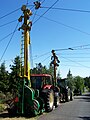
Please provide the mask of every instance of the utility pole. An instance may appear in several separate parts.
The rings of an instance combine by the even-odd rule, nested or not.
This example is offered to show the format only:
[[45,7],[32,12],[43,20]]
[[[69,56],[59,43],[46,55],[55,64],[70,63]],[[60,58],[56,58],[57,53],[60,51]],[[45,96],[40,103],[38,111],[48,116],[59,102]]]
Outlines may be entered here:
[[30,60],[29,50],[30,40],[30,34],[29,34],[31,29],[32,23],[33,22],[29,21],[29,19],[32,14],[31,9],[30,11],[27,7],[26,9],[26,5],[23,5],[21,8],[21,9],[23,12],[23,16],[19,16],[21,17],[17,20],[20,22],[22,22],[22,19],[24,21],[22,25],[19,29],[19,30],[22,29],[23,30],[24,38],[24,47],[23,45],[24,52],[24,56],[23,54],[24,58],[24,66],[22,66],[24,70],[24,75],[23,75],[27,80],[30,84],[30,62],[29,64]]
[[58,85],[57,84],[56,73],[57,66],[59,66],[58,62],[59,64],[60,62],[58,59],[58,58],[55,53],[55,50],[50,51],[52,52],[52,55],[51,60],[52,60],[50,64],[51,65],[53,65],[54,69],[54,86]]

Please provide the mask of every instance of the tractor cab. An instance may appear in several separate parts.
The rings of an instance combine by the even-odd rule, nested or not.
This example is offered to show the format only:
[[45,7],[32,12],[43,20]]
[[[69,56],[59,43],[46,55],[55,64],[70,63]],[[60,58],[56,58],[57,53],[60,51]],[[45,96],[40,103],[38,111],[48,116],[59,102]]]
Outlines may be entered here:
[[60,88],[60,95],[61,99],[60,97],[61,101],[65,102],[64,101],[66,102],[69,101],[73,99],[72,96],[72,92],[70,88],[68,87],[67,82],[68,82],[66,78],[62,79],[57,79],[57,83],[59,88]]
[[31,85],[33,89],[39,89],[39,90],[44,88],[46,86],[50,87],[47,85],[50,85],[51,86],[53,82],[52,80],[52,76],[48,74],[31,74],[31,78],[30,76],[31,80]]
[[67,90],[67,79],[63,78],[65,79],[57,79],[57,82],[58,86],[65,89],[66,88]]

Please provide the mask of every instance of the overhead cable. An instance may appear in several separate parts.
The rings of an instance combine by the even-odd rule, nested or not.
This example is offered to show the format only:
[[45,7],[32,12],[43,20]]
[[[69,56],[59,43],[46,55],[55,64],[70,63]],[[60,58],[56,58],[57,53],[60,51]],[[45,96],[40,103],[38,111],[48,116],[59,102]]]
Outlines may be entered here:
[[52,56],[50,54],[49,56],[45,58],[45,59],[41,61],[41,63],[45,61]]
[[35,11],[35,13],[33,17],[32,22],[34,21],[37,11]]
[[[66,66],[75,67],[80,67],[80,68],[84,66],[81,66],[73,65],[61,64],[61,66],[65,66],[66,68]],[[85,68],[86,67],[84,67],[84,68]]]
[[14,13],[20,9],[22,8],[18,8],[18,9],[12,11],[0,17],[0,19],[1,19],[10,15]]
[[[17,9],[10,12],[0,17],[0,19],[4,18],[16,12],[22,8],[20,7],[21,8],[17,8]],[[30,6],[35,6],[33,5],[27,5]]]
[[44,0],[41,2],[44,3],[46,1]]
[[84,47],[90,46],[90,44],[84,44],[86,45],[75,46],[67,48],[55,49],[55,51],[59,51],[66,50],[75,50],[86,49],[90,49],[90,48],[86,48]]
[[83,53],[80,52],[76,53],[78,52],[74,53],[76,52],[72,53],[71,52],[69,53],[59,53],[64,55],[67,56],[71,55],[69,56],[73,55],[72,56],[76,54],[77,55],[83,54],[82,55],[84,54],[85,55],[90,55],[90,52],[86,53],[88,52],[81,52]]
[[34,59],[33,60],[37,59],[46,55],[50,53],[51,52],[47,52],[43,54],[38,56],[36,55]]
[[[39,4],[40,5],[44,3],[45,1],[46,0],[41,1],[43,0],[39,0],[40,2],[40,3],[37,1]],[[34,21],[37,11],[37,8],[33,17],[32,22]],[[38,10],[40,7],[39,5]],[[35,6],[35,1],[34,4]]]
[[13,21],[0,25],[0,27],[2,27],[12,23],[17,21],[18,20],[13,20]]
[[[13,34],[13,32],[10,33],[1,39],[0,38],[0,42],[5,39],[9,37],[9,36]],[[15,33],[17,31],[16,29]]]
[[66,58],[62,56],[62,58],[63,58],[69,61],[74,62],[74,63],[84,67],[87,68],[89,68],[90,70],[90,67],[84,65],[76,61],[74,61],[70,59]]
[[53,22],[61,25],[74,30],[78,31],[87,35],[90,35],[90,33],[88,33],[79,29],[65,24],[59,21],[54,20],[43,16],[41,16],[37,14],[36,15],[44,18],[45,19]]
[[90,44],[84,44],[86,45],[75,46],[71,48],[78,48],[83,47],[81,48],[88,46],[90,46]]
[[0,59],[0,61],[1,61],[5,54],[8,48],[13,37],[15,33],[18,26],[19,22],[18,22],[15,28],[15,30],[14,30],[12,35],[4,51]]
[[34,24],[42,17],[55,5],[59,0],[55,0],[57,1],[52,5],[50,6],[52,7],[50,7],[41,15],[39,17],[33,24]]
[[[86,13],[90,13],[90,10],[87,10],[75,9],[63,8],[57,8],[53,7],[50,9],[59,10],[69,11],[76,12],[81,12]],[[49,7],[45,7],[41,6],[40,8],[51,8]]]
[[72,48],[60,49],[55,49],[55,51],[59,51],[72,50],[87,50],[85,49],[89,50],[90,48],[73,48],[72,46]]

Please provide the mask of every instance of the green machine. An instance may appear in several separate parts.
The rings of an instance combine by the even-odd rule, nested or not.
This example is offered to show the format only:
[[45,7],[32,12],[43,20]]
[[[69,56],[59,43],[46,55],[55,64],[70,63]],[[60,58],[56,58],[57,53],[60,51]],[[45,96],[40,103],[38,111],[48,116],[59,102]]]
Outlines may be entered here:
[[29,19],[32,14],[31,9],[30,11],[27,7],[26,9],[26,5],[23,5],[21,9],[23,11],[23,15],[17,20],[20,22],[24,21],[23,22],[22,26],[18,29],[21,30],[22,30],[23,38],[25,39],[21,40],[21,49],[20,66],[20,74],[18,80],[19,81],[18,88],[18,96],[12,100],[9,104],[9,106],[8,110],[11,115],[15,114],[24,115],[29,115],[27,114],[33,115],[31,114],[36,115],[44,111],[44,104],[42,99],[38,98],[38,96],[39,92],[34,90],[31,86],[30,75],[30,56],[29,54],[30,50],[29,52],[30,40],[30,34],[29,34],[31,29],[32,23]]
[[60,101],[63,102],[68,102],[72,100],[73,100],[73,98],[72,94],[73,94],[71,89],[68,87],[67,83],[67,79],[65,78],[63,79],[57,79],[57,83],[59,88],[60,88]]

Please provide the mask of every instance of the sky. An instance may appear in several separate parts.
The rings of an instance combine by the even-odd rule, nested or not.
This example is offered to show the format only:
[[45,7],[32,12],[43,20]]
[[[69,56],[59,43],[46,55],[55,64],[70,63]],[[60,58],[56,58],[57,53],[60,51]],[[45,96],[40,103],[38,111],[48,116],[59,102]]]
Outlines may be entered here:
[[[60,61],[59,68],[58,66],[57,73],[60,72],[61,77],[64,78],[66,77],[69,70],[70,70],[73,76],[89,77],[90,75],[90,0],[39,0],[41,3],[41,8],[40,8],[36,10],[33,6],[35,5],[32,3],[36,1],[32,0],[6,0],[0,1],[0,65],[4,60],[6,65],[7,69],[9,69],[9,64],[13,64],[13,60],[16,56],[20,55],[20,45],[21,35],[22,37],[21,31],[18,31],[18,28],[23,24],[21,23],[20,22],[17,28],[16,27],[18,23],[18,19],[22,14],[22,13],[21,9],[22,5],[27,4],[29,9],[31,10],[33,14],[30,18],[32,22],[32,27],[30,32],[31,44],[31,52],[30,50],[31,55],[31,59],[30,64],[31,62],[31,67],[35,67],[37,63],[42,63],[43,66],[44,64],[48,68],[51,61],[51,56],[52,56],[51,52],[52,50],[56,50],[55,52],[58,57]],[[12,33],[16,30],[16,32],[15,32],[12,37]],[[68,49],[71,48],[73,49]]]

